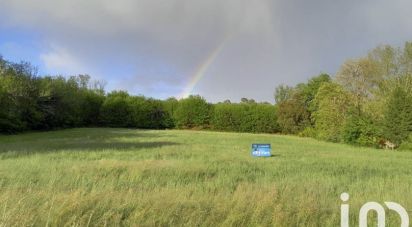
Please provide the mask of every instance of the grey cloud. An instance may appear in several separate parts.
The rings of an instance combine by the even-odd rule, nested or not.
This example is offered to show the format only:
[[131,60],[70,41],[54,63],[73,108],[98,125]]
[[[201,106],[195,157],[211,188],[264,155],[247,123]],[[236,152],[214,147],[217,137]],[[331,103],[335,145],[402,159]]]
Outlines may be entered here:
[[[70,64],[81,65],[82,69],[98,74],[109,82],[113,81],[113,88],[128,89],[133,92],[163,97],[168,95],[166,89],[172,95],[185,87],[189,79],[209,54],[214,49],[229,35],[229,40],[194,91],[213,101],[227,99],[238,100],[242,97],[248,97],[263,101],[272,101],[273,88],[281,83],[295,84],[321,72],[334,73],[344,59],[361,55],[378,44],[387,43],[398,45],[410,38],[412,25],[408,10],[412,5],[409,0],[379,1],[367,0],[363,1],[297,0],[260,0],[256,1],[244,0],[124,0],[115,1],[107,0],[31,0],[0,0],[0,26],[16,27],[36,30],[41,33],[46,43],[50,43],[72,54],[64,57],[71,59]],[[46,47],[50,62],[56,64],[65,59],[55,54],[52,46]],[[107,72],[108,65],[112,65],[111,72]]]

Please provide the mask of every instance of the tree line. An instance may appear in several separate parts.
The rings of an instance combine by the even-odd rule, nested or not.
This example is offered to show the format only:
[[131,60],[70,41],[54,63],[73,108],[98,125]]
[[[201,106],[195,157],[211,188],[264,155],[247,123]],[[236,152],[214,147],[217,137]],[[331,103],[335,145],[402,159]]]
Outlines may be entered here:
[[389,45],[378,46],[363,57],[348,60],[343,63],[333,79],[325,73],[311,79],[306,83],[299,84],[293,87],[282,85],[276,88],[275,95],[278,121],[283,133],[288,133],[317,138],[323,140],[364,146],[381,147],[386,144],[395,147],[412,150],[412,42],[406,42],[403,48],[396,48]]
[[362,58],[345,60],[334,78],[327,74],[321,74],[295,86],[279,85],[274,92],[275,104],[257,102],[252,99],[243,98],[239,103],[233,103],[229,100],[214,104],[208,103],[203,97],[193,96],[183,99],[170,98],[165,101],[141,96],[133,96],[124,91],[105,92],[103,82],[92,81],[88,74],[68,77],[56,76],[38,76],[35,68],[28,62],[15,63],[7,61],[0,57],[0,133],[15,133],[30,130],[45,130],[75,127],[124,127],[150,129],[165,129],[169,128],[190,129],[203,129],[238,132],[294,134],[334,142],[339,142],[363,146],[379,147],[388,142],[397,147],[412,149],[412,43],[406,42],[403,48],[398,48],[387,45],[378,46]]
[[133,96],[124,91],[113,91],[107,94],[104,89],[104,83],[97,81],[92,81],[89,75],[82,75],[66,77],[60,76],[38,76],[35,67],[25,62],[17,63],[9,62],[0,57],[0,133],[16,133],[31,130],[46,130],[77,127],[121,127],[151,129],[179,128],[184,129],[211,129],[228,131],[251,132],[265,132],[269,133],[280,132],[276,120],[276,114],[275,107],[268,103],[257,103],[252,100],[243,99],[242,103],[234,104],[228,102],[216,104],[210,104],[201,96],[192,96],[179,100],[172,98],[161,100],[140,96]]

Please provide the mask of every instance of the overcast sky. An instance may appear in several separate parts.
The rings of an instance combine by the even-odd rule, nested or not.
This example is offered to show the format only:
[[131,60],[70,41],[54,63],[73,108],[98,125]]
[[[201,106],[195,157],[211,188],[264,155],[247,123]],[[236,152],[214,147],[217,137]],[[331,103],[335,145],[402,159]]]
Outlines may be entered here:
[[213,102],[229,99],[239,101],[241,97],[253,98],[259,101],[273,101],[273,89],[280,84],[294,85],[322,72],[334,74],[345,59],[362,56],[370,49],[380,44],[389,44],[400,46],[406,41],[412,41],[412,1],[407,0],[256,0],[45,0],[0,0],[0,53],[4,58],[15,61],[22,60],[30,61],[39,68],[41,74],[60,74],[65,75],[87,73],[94,78],[107,81],[107,90],[118,89],[128,90],[131,94],[142,94],[158,98],[177,96],[185,90],[198,69],[216,49],[220,50],[206,70],[203,77],[194,88],[193,93],[201,95]]

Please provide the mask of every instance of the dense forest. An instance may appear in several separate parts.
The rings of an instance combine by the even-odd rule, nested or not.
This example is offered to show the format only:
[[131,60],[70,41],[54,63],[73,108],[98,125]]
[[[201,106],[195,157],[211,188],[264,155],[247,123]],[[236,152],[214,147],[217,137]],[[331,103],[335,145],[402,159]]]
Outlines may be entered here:
[[400,148],[412,150],[412,43],[407,41],[402,49],[386,45],[380,46],[370,51],[366,56],[345,61],[333,78],[327,74],[321,74],[293,87],[285,85],[278,86],[274,93],[275,104],[265,103],[258,103],[252,99],[242,98],[240,103],[233,103],[229,100],[213,105],[198,95],[179,100],[172,98],[165,100],[159,100],[142,96],[133,96],[124,91],[105,92],[103,82],[92,81],[89,75],[82,75],[66,77],[60,76],[38,76],[36,68],[27,62],[15,63],[7,61],[0,57],[0,133],[10,134],[31,130],[46,130],[75,127],[121,127],[151,129],[179,128],[184,129],[203,129],[240,132],[292,134],[329,141],[363,146],[380,147],[388,143]]

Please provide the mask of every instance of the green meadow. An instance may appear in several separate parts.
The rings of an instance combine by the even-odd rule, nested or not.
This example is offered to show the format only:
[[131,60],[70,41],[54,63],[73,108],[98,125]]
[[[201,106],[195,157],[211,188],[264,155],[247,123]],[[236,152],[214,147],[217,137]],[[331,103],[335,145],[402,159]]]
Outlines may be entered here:
[[[350,195],[350,226],[357,226],[359,209],[365,203],[371,201],[382,203],[387,200],[397,202],[412,211],[412,153],[365,148],[322,142],[312,139],[278,135],[226,133],[201,131],[167,130],[96,129],[91,128],[31,133],[9,136],[0,136],[0,226],[340,226],[340,194],[347,191]],[[269,158],[253,158],[250,154],[251,143],[272,143],[273,156]],[[399,226],[399,216],[387,211],[387,226]]]

